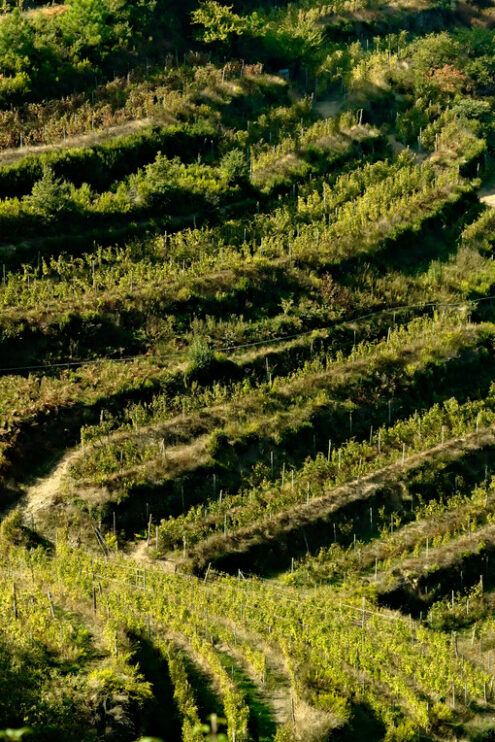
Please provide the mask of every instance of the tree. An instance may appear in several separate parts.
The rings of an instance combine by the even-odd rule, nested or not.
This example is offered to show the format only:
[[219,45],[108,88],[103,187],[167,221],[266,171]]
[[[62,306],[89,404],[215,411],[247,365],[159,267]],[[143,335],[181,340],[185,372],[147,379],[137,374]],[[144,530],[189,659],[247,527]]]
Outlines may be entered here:
[[43,169],[43,174],[41,179],[36,182],[33,186],[31,194],[27,199],[28,205],[33,212],[47,220],[51,220],[62,213],[69,211],[73,203],[71,198],[70,187],[68,183],[56,178],[51,168],[45,165]]
[[229,184],[241,183],[246,183],[249,179],[249,162],[247,154],[239,149],[234,149],[224,155],[220,163],[220,169],[225,179]]
[[35,36],[34,29],[30,22],[21,16],[20,10],[16,8],[8,15],[3,19],[0,25],[0,57],[2,61],[2,72],[19,72],[32,66],[35,53]]
[[206,341],[201,336],[195,336],[188,350],[188,358],[190,362],[190,371],[202,371],[209,368],[214,359],[214,355],[213,351]]
[[95,48],[107,44],[113,37],[112,23],[109,23],[111,12],[104,0],[70,0],[66,14],[61,15],[60,24],[68,45],[70,45],[76,53],[82,49]]
[[198,32],[198,36],[204,43],[223,42],[229,41],[232,35],[241,35],[247,30],[248,24],[248,20],[232,12],[232,6],[223,6],[214,0],[206,0],[199,8],[192,13],[192,19],[194,23],[203,27],[203,30]]

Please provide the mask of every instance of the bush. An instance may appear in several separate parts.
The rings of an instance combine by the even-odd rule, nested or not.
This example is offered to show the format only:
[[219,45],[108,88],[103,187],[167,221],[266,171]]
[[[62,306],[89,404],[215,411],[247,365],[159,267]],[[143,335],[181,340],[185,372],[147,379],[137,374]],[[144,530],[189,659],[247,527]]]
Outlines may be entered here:
[[249,179],[249,163],[247,155],[241,149],[233,149],[222,157],[220,165],[221,172],[226,181],[230,184],[234,184],[247,183]]
[[199,371],[208,368],[214,358],[214,354],[213,351],[208,344],[203,338],[196,336],[191,343],[188,353],[188,358],[190,362],[189,367],[190,371]]
[[34,184],[31,194],[26,201],[33,212],[48,221],[65,212],[70,211],[73,204],[70,192],[70,187],[67,183],[55,178],[52,169],[44,165],[42,178]]
[[182,123],[164,127],[153,127],[134,134],[119,137],[90,148],[75,148],[51,151],[37,155],[31,153],[12,165],[0,167],[0,198],[22,196],[30,192],[36,180],[42,177],[45,165],[51,167],[56,177],[63,178],[78,186],[86,182],[90,184],[94,190],[101,192],[109,188],[113,182],[120,180],[153,160],[160,150],[170,157],[178,156],[184,161],[191,161],[196,159],[198,152],[205,154],[210,150],[207,140],[218,139],[218,133],[208,122],[200,121],[194,124]]
[[231,361],[221,354],[215,353],[204,339],[200,337],[195,337],[192,342],[188,352],[189,364],[185,372],[184,378],[186,385],[194,381],[204,384],[227,380],[229,381],[241,378],[242,374],[242,369],[235,363]]
[[20,510],[16,509],[7,515],[2,522],[0,528],[0,540],[2,544],[6,543],[18,545],[25,542],[25,529],[23,525],[23,518]]

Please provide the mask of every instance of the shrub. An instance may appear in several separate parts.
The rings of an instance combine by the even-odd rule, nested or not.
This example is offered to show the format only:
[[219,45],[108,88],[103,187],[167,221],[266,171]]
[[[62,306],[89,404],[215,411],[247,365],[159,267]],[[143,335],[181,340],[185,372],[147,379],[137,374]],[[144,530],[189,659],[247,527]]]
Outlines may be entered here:
[[51,220],[62,213],[70,210],[72,203],[69,184],[58,179],[54,175],[52,169],[48,166],[44,166],[42,178],[33,185],[31,194],[27,200],[29,206],[35,214],[40,216],[47,220]]
[[229,184],[242,183],[246,183],[249,178],[249,163],[247,155],[241,149],[233,149],[222,157],[220,165],[221,172],[225,179]]
[[213,351],[208,344],[203,338],[196,336],[191,343],[188,353],[188,357],[190,362],[189,369],[191,371],[199,371],[208,368],[214,358],[214,354]]
[[21,512],[16,509],[7,515],[2,522],[0,528],[0,539],[2,543],[8,542],[10,544],[19,545],[25,541],[25,529],[23,525],[23,518]]

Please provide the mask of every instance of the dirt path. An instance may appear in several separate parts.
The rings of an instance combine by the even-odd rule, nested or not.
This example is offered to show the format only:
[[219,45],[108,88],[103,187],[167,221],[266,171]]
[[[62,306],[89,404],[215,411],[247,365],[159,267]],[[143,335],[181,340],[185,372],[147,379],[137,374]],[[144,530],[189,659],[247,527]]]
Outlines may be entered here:
[[[295,739],[310,742],[326,738],[329,730],[338,724],[337,718],[311,706],[302,699],[294,697],[289,669],[285,658],[279,648],[262,640],[259,635],[253,633],[237,622],[235,625],[237,638],[247,643],[252,647],[263,652],[265,657],[267,676],[263,684],[254,670],[247,661],[243,653],[230,644],[223,643],[220,648],[222,652],[230,656],[245,672],[273,713],[273,720],[278,727],[291,724],[294,717]],[[228,626],[233,630],[234,623],[218,615],[216,620]]]
[[[281,653],[274,648],[264,645],[263,650],[266,660],[267,668],[271,676],[271,685],[266,686],[262,689],[274,711],[275,722],[280,725],[287,724],[292,721],[292,693],[290,675],[285,659]],[[315,708],[306,703],[303,699],[299,698],[294,700],[294,725],[298,738],[310,742],[327,738],[330,729],[334,728],[338,723],[336,717]]]
[[[281,653],[266,645],[260,646],[260,637],[252,633],[236,622],[235,626],[237,638],[262,651],[265,657],[267,674],[265,685],[261,682],[241,651],[237,650],[233,645],[223,643],[219,649],[230,656],[242,667],[258,690],[262,693],[273,713],[273,720],[278,725],[283,725],[291,721],[291,684],[285,661]],[[217,620],[225,626],[234,629],[234,623],[221,616],[217,616]]]
[[64,497],[64,479],[67,473],[69,467],[77,458],[81,453],[81,446],[69,450],[62,457],[50,472],[45,476],[39,478],[31,485],[27,489],[24,497],[20,504],[28,516],[38,520],[49,516],[48,511],[52,511],[56,507],[62,504]]
[[130,120],[123,124],[92,132],[71,137],[49,144],[29,145],[17,148],[6,149],[0,152],[0,166],[12,164],[29,154],[40,155],[38,154],[59,150],[82,147],[89,147],[94,146],[115,138],[133,134],[151,125],[153,121],[149,118]]
[[149,565],[160,569],[164,572],[172,574],[176,573],[177,569],[177,563],[171,560],[161,557],[159,561],[153,557],[152,553],[155,548],[155,537],[153,532],[149,547],[145,539],[134,542],[131,546],[131,550],[128,556],[134,561],[145,565]]
[[377,593],[383,596],[393,592],[399,587],[403,586],[405,580],[407,584],[415,588],[421,577],[427,576],[433,564],[437,575],[433,577],[432,581],[439,578],[441,582],[442,572],[463,563],[465,557],[478,553],[480,544],[490,547],[495,543],[495,526],[492,522],[487,524],[465,535],[459,535],[436,548],[431,547],[426,556],[426,544],[422,545],[421,554],[401,559],[399,564],[395,564],[389,569],[383,570],[378,576],[375,582]]
[[495,180],[491,180],[484,184],[482,188],[478,191],[478,195],[481,202],[492,208],[495,208]]

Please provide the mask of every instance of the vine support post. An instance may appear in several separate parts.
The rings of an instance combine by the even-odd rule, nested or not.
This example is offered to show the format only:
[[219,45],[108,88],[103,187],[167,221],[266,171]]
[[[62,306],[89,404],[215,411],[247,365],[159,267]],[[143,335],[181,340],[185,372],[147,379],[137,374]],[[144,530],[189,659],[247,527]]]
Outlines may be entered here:
[[151,537],[152,519],[152,515],[150,512],[149,517],[147,529],[147,547],[150,547]]
[[55,617],[55,613],[53,601],[51,592],[49,591],[48,590],[47,595],[49,602],[51,614],[54,619]]
[[16,586],[15,582],[12,583],[13,603],[13,607],[14,619],[18,618],[17,597],[16,590]]

